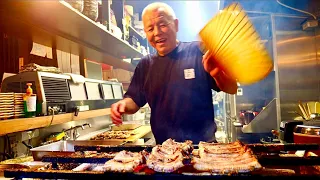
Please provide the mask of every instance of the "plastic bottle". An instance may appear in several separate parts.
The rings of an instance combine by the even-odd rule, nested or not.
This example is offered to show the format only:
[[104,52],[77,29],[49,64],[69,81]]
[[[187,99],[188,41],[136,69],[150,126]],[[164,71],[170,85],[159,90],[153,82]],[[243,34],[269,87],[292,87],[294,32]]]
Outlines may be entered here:
[[36,115],[36,96],[37,95],[33,94],[33,89],[31,88],[32,84],[33,83],[27,83],[28,88],[26,90],[26,95],[25,93],[23,97],[24,103],[24,107],[25,117],[35,117]]

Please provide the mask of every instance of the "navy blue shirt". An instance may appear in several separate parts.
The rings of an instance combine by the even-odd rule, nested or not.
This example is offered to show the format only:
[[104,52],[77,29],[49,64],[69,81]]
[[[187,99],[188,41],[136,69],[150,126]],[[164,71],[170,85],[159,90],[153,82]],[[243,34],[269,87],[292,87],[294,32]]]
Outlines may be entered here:
[[[214,140],[214,134],[216,131],[216,125],[214,121],[214,113],[212,99],[212,90],[220,91],[212,77],[204,69],[202,62],[203,53],[200,49],[199,42],[179,42],[178,46],[171,52],[163,57],[156,54],[146,56],[141,59],[136,68],[130,85],[124,97],[130,97],[140,107],[148,103],[151,109],[151,120],[150,118],[151,129],[158,145],[169,138],[173,138],[177,141],[192,140],[194,144],[203,141],[209,141]],[[186,70],[190,74],[185,74]]]

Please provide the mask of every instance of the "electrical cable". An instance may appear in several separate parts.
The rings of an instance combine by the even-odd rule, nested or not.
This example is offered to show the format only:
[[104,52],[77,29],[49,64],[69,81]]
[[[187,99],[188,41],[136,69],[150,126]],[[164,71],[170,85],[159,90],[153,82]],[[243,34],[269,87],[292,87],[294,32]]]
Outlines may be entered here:
[[54,117],[54,109],[49,107],[49,112],[53,113],[52,114],[52,117],[50,123],[45,127],[48,127],[52,125]]
[[5,137],[3,137],[4,143],[3,148],[3,152],[2,156],[3,154],[2,160],[5,160],[5,158],[4,154],[6,154],[7,146],[7,141]]
[[9,136],[7,135],[5,135],[7,142],[7,146],[8,152],[7,152],[10,156],[14,157],[14,151],[13,153],[12,149]]
[[277,0],[277,3],[283,6],[293,10],[307,14],[311,16],[316,20],[317,20],[317,17],[313,14],[302,10],[291,7],[280,2],[280,0]]
[[31,148],[33,148],[31,144],[30,146],[31,142],[31,137],[28,141],[28,143],[27,154],[26,152],[27,156],[29,156],[31,152]]

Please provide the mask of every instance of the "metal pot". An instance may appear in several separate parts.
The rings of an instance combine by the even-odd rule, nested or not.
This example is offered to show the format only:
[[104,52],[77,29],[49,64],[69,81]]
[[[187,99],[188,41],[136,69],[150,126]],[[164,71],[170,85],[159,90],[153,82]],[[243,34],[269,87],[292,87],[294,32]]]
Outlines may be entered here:
[[[294,143],[315,143],[320,144],[320,127],[318,126],[317,126],[298,125],[294,128],[294,134],[293,132],[294,139]],[[314,153],[318,155],[320,155],[320,151],[311,151]]]
[[294,133],[304,134],[306,135],[310,135],[319,136],[320,138],[320,127],[318,126],[313,126],[301,125],[297,125],[294,129]]

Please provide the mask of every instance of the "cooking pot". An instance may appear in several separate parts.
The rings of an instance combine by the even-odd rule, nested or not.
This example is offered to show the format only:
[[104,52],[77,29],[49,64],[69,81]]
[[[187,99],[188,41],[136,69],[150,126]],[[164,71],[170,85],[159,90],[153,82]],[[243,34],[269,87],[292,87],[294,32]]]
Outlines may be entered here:
[[302,125],[298,125],[294,128],[294,132],[297,133],[301,134],[310,135],[319,136],[320,138],[320,126],[316,126]]
[[[301,125],[297,125],[294,129],[294,143],[315,143],[320,144],[320,126],[313,126]],[[318,155],[320,155],[320,150],[318,151],[312,151]]]

